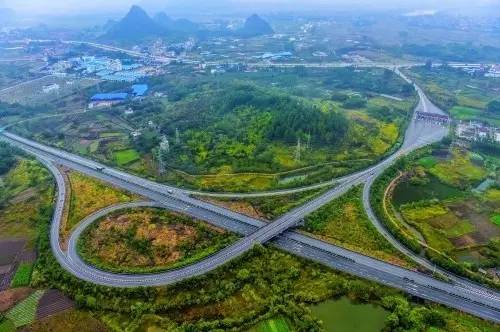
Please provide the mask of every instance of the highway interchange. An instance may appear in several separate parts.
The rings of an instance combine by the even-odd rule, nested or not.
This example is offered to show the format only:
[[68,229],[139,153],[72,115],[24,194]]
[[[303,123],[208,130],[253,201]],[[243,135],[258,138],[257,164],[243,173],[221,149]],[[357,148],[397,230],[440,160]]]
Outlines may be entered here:
[[[426,275],[389,264],[318,240],[291,230],[307,215],[359,184],[365,183],[363,203],[372,222],[396,247],[424,266],[428,265],[394,240],[378,221],[371,210],[367,193],[373,180],[399,157],[420,147],[441,140],[448,130],[439,125],[412,119],[406,133],[403,145],[397,152],[368,169],[336,180],[337,186],[305,204],[268,223],[198,200],[190,195],[194,192],[160,184],[119,171],[70,153],[34,142],[5,131],[1,132],[3,139],[35,155],[54,175],[58,189],[58,194],[51,229],[51,244],[54,255],[63,268],[79,278],[97,284],[118,287],[153,286],[165,285],[208,273],[251,249],[255,244],[270,241],[279,248],[299,256],[319,262],[336,269],[400,289],[410,294],[450,306],[492,321],[500,322],[500,293],[451,275],[452,282],[448,283],[436,280]],[[152,201],[132,204],[151,206],[159,206],[190,215],[220,227],[244,235],[240,240],[206,259],[182,268],[157,274],[137,275],[116,274],[99,270],[82,261],[76,252],[76,241],[83,230],[96,219],[124,206],[114,206],[97,212],[83,221],[71,235],[67,253],[62,250],[59,243],[59,230],[66,197],[64,179],[56,165],[63,165],[137,194]],[[418,110],[437,113],[441,112],[426,97],[421,90],[417,88],[420,98]]]

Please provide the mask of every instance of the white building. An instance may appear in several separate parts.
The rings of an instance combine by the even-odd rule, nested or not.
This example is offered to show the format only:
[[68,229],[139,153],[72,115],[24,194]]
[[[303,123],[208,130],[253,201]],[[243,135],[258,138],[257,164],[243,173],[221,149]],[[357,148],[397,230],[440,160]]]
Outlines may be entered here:
[[495,65],[491,66],[490,70],[485,74],[485,78],[486,77],[500,78],[500,65],[496,64],[498,65]]
[[47,94],[48,93],[54,92],[59,90],[60,88],[59,84],[53,83],[55,84],[46,85],[42,87],[43,92]]
[[108,69],[112,71],[121,71],[123,68],[121,61],[118,59],[112,59],[114,60],[110,60],[108,64]]

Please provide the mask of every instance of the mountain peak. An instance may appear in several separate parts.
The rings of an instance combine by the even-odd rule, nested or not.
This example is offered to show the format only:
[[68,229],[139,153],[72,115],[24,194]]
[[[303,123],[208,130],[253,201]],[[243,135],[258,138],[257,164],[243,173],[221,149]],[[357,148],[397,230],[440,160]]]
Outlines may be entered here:
[[251,16],[247,18],[243,27],[240,31],[239,31],[241,35],[248,37],[263,35],[270,34],[274,33],[274,31],[269,24],[269,23],[256,14],[252,14]]
[[129,11],[124,18],[125,19],[129,18],[134,18],[139,19],[139,18],[148,20],[147,19],[151,20],[151,19],[144,9],[137,5],[132,5]]
[[128,40],[134,40],[162,35],[164,33],[163,28],[156,24],[153,20],[142,8],[136,5],[133,5],[125,16],[117,23],[110,28],[104,37],[105,39]]

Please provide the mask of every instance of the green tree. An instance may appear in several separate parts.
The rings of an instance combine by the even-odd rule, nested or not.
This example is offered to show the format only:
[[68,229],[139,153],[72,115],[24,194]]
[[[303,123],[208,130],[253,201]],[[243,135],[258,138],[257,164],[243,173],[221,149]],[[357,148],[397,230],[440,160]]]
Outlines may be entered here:
[[487,106],[487,110],[492,113],[500,114],[500,101],[496,100],[492,100],[494,101],[489,102]]
[[2,142],[0,142],[0,175],[4,174],[5,173],[10,170],[10,168],[14,165],[15,161],[14,152],[13,148],[6,143]]

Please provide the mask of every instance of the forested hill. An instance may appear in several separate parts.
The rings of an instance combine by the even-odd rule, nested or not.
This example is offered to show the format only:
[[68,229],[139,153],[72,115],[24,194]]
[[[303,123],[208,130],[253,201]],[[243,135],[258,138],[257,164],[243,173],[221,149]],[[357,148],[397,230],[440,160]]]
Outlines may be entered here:
[[247,84],[232,84],[219,90],[198,94],[177,103],[170,111],[163,113],[159,124],[160,130],[173,138],[177,129],[180,133],[180,144],[173,143],[169,157],[169,163],[183,169],[196,172],[231,164],[232,169],[254,169],[257,164],[262,169],[281,168],[275,159],[275,152],[279,150],[293,160],[293,152],[298,140],[318,148],[326,147],[331,148],[342,145],[350,124],[344,115],[324,105],[321,107],[313,103],[272,90],[268,90]]
[[[262,137],[268,139],[292,144],[296,143],[298,138],[305,138],[311,135],[310,141],[316,145],[333,144],[342,140],[347,131],[348,121],[344,115],[331,109],[326,109],[294,97],[274,91],[265,91],[261,88],[248,84],[238,84],[217,92],[213,95],[203,96],[202,103],[215,106],[198,109],[199,123],[212,124],[220,131],[225,131],[224,121],[237,117],[240,115],[247,120],[242,123],[236,121],[231,124],[244,127],[257,118],[262,118],[261,129]],[[232,134],[230,126],[226,134]],[[189,107],[194,105],[188,102],[185,106]],[[198,104],[201,100],[197,100],[193,103]],[[222,122],[217,120],[222,118]]]

